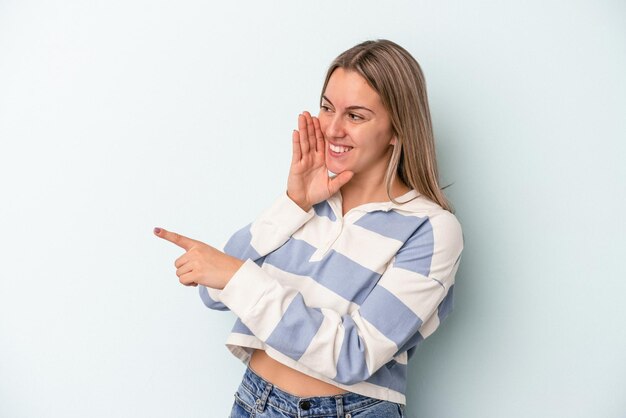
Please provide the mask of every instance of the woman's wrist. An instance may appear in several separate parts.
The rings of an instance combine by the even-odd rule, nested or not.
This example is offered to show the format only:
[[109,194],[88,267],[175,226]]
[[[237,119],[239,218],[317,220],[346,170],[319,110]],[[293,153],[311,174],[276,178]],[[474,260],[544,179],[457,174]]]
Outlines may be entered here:
[[308,202],[304,202],[298,199],[294,199],[289,193],[288,190],[286,193],[289,198],[304,211],[307,212],[312,208],[312,204],[311,206]]
[[242,260],[235,257],[229,256],[231,255],[224,254],[228,259],[227,267],[224,268],[225,273],[222,284],[219,290],[223,290],[237,272],[241,267],[245,261]]

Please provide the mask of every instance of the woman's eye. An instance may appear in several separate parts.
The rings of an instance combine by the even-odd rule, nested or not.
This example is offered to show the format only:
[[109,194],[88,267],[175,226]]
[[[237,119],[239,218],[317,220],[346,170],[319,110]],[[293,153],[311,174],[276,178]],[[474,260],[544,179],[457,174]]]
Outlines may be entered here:
[[321,107],[321,111],[322,110],[325,112],[327,112],[331,110],[329,106],[323,105],[319,106]]
[[358,121],[364,119],[361,116],[351,113],[348,115],[351,120]]

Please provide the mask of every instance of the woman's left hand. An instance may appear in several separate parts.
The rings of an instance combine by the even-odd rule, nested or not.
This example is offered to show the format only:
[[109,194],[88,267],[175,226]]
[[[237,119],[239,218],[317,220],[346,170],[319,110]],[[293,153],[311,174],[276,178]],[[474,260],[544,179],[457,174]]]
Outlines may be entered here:
[[181,283],[187,286],[196,286],[199,284],[212,288],[219,289],[223,289],[234,274],[244,262],[239,259],[226,254],[204,243],[161,228],[155,228],[154,233],[159,237],[173,243],[186,250],[185,254],[175,260],[176,273]]

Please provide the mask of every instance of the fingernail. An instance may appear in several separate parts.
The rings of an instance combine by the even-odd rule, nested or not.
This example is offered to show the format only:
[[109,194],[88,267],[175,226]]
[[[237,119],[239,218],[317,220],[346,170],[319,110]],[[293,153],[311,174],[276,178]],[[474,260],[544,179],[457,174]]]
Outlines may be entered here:
[[156,228],[155,226],[154,231],[155,234],[159,234],[161,231],[161,229],[157,227]]

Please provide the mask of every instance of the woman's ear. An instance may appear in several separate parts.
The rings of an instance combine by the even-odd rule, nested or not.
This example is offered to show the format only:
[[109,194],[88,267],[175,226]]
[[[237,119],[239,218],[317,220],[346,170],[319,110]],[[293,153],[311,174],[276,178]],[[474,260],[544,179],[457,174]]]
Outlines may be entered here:
[[397,142],[397,139],[395,135],[394,135],[391,140],[390,143],[390,145],[395,146]]

